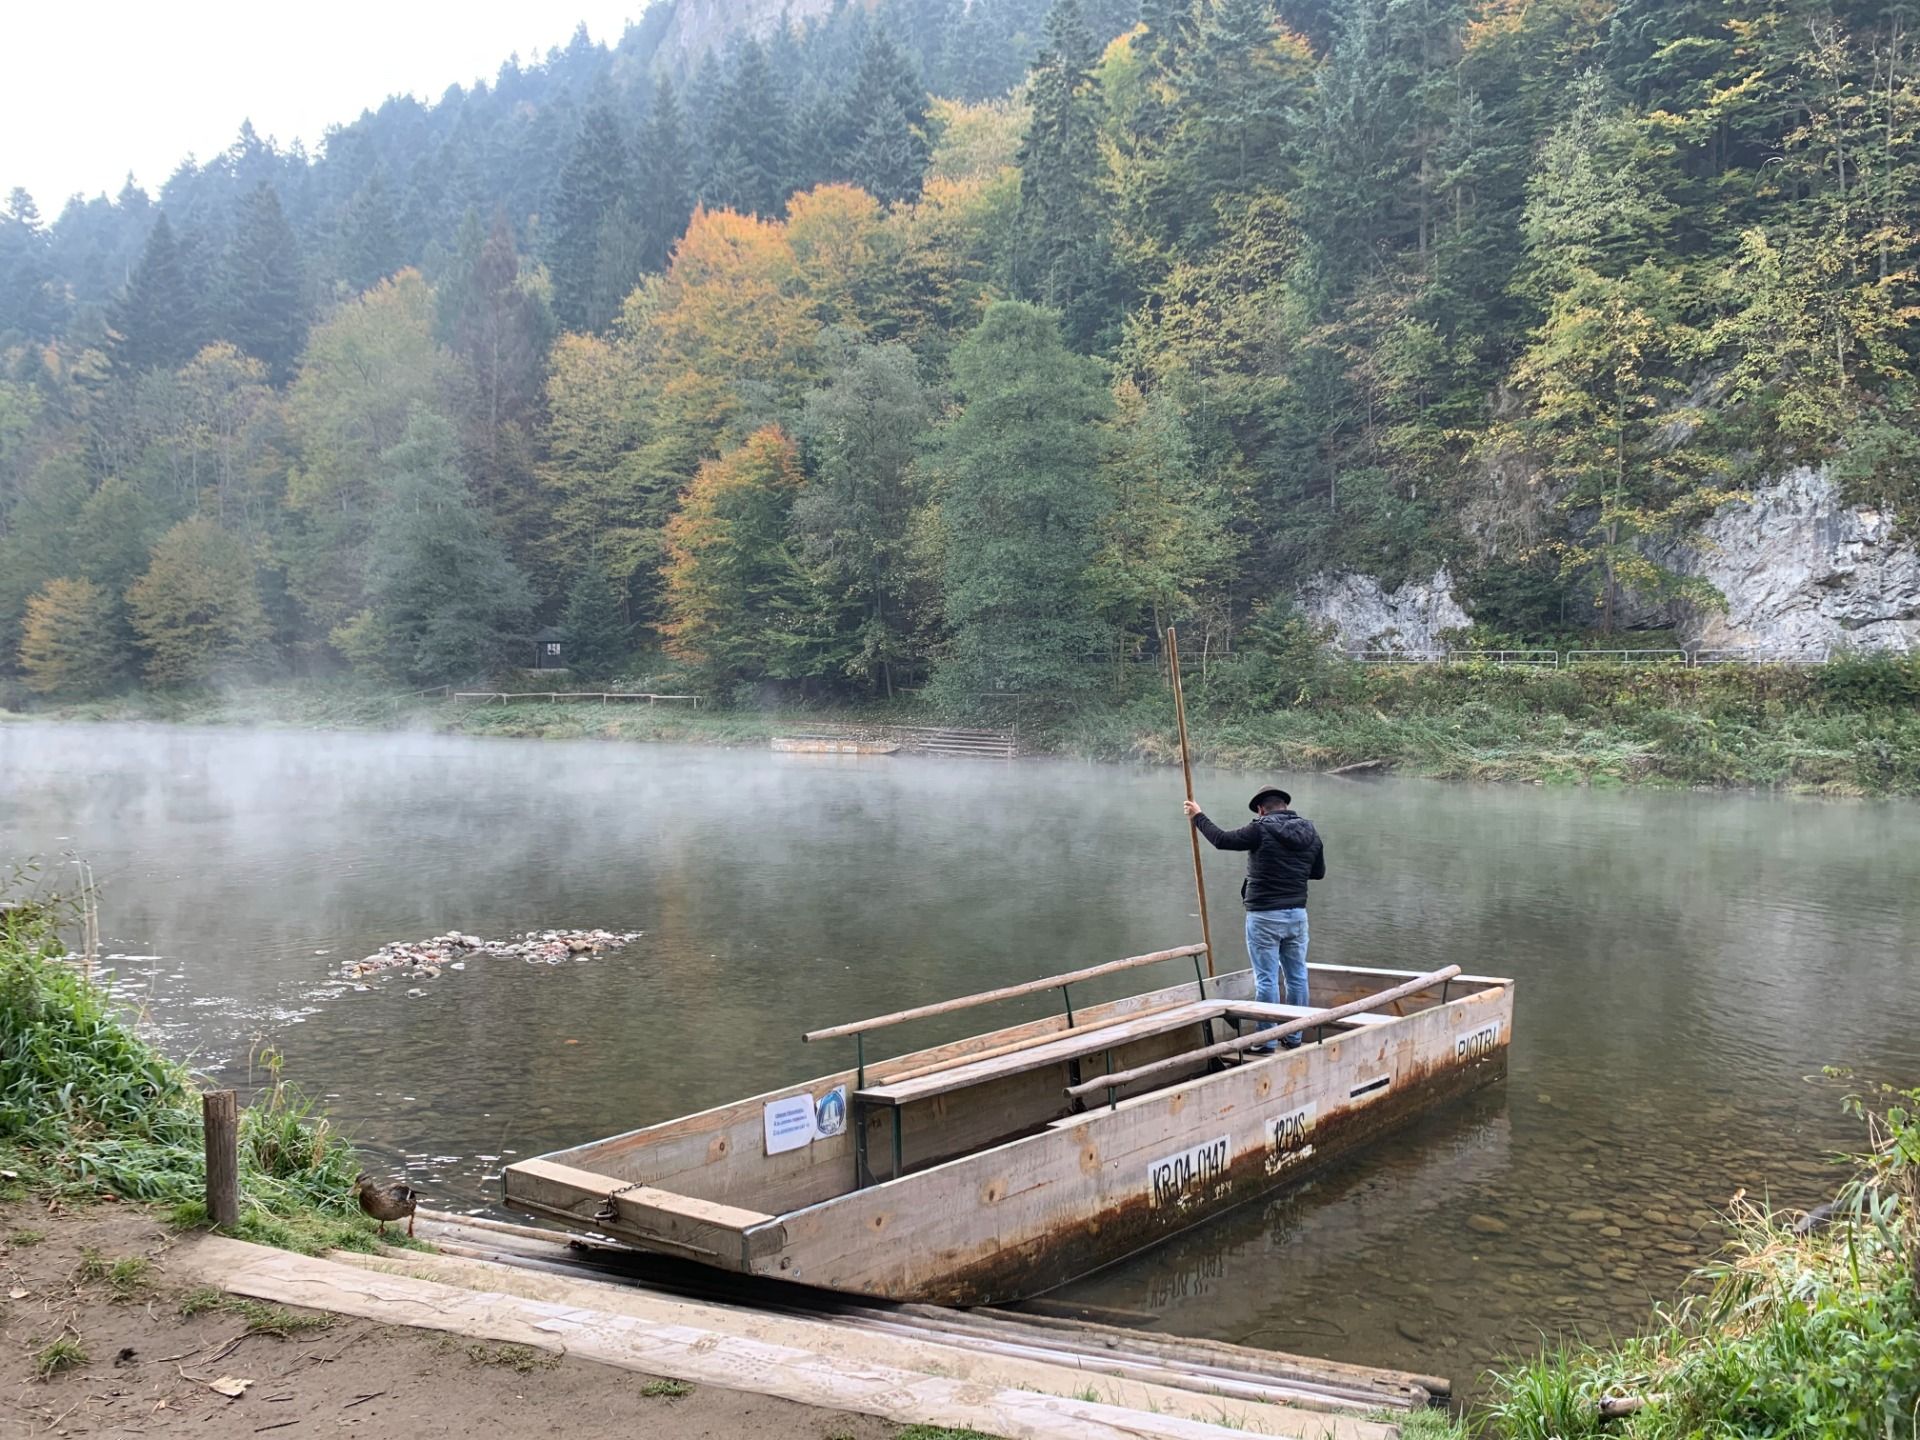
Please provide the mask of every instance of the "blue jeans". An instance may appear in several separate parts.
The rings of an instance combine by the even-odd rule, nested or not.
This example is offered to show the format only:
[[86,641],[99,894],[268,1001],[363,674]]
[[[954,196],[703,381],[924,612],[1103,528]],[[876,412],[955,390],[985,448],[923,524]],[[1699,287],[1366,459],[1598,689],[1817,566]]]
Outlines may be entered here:
[[[1309,1005],[1307,957],[1309,937],[1308,913],[1305,908],[1248,912],[1246,916],[1246,942],[1255,979],[1255,1000],[1261,1003],[1285,1003],[1302,1007]],[[1296,1032],[1280,1042],[1291,1049],[1302,1043],[1302,1036]],[[1285,994],[1281,993],[1281,979],[1284,972]],[[1272,1022],[1265,1022],[1259,1028],[1272,1028]]]

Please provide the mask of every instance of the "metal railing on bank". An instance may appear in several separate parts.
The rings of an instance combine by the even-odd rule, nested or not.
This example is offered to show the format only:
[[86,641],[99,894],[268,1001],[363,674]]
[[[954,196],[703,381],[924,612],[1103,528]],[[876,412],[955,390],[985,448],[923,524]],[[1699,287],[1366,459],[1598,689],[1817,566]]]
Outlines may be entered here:
[[[1341,650],[1339,654],[1355,664],[1383,666],[1434,666],[1480,664],[1560,669],[1611,665],[1624,668],[1700,667],[1739,664],[1812,666],[1826,663],[1835,656],[1830,646],[1815,652],[1777,650],[1764,647],[1721,648],[1518,650],[1451,649],[1434,655],[1388,650]],[[1868,656],[1898,653],[1890,651],[1848,651],[1844,653]]]

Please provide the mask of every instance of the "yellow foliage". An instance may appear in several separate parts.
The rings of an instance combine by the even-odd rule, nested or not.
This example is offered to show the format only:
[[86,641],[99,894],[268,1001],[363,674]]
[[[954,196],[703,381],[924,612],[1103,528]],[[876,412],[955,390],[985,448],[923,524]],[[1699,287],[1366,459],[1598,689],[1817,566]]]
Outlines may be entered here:
[[112,596],[88,579],[56,578],[48,582],[28,601],[18,658],[28,686],[39,695],[81,697],[109,690],[118,677],[119,645],[115,634]]

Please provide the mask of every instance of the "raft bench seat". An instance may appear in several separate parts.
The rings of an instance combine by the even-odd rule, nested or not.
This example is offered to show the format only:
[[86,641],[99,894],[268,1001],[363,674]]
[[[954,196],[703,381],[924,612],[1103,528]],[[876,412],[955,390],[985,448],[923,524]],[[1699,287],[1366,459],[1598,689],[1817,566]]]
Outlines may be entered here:
[[856,1091],[854,1099],[862,1105],[897,1107],[1034,1070],[1073,1061],[1138,1040],[1158,1036],[1225,1017],[1235,1006],[1226,1002],[1208,1001],[1178,1005],[1146,1016],[1075,1028],[1048,1042],[1014,1052],[954,1065],[902,1081],[872,1086]]

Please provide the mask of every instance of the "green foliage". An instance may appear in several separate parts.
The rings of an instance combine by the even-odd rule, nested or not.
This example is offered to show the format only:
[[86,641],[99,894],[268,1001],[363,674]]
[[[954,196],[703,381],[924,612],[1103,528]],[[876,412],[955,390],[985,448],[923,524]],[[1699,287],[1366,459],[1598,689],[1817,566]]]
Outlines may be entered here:
[[[249,128],[208,164],[184,164],[155,201],[137,189],[70,205],[50,228],[24,193],[0,205],[0,667],[17,665],[29,600],[52,580],[90,581],[128,649],[130,596],[168,527],[204,516],[248,550],[274,648],[298,667],[414,676],[475,662],[418,655],[368,591],[391,453],[422,405],[451,424],[470,511],[555,616],[591,555],[605,565],[640,644],[670,637],[668,528],[702,493],[701,468],[771,426],[805,441],[807,479],[751,566],[764,593],[735,614],[780,617],[722,668],[725,688],[796,684],[812,696],[882,693],[972,665],[986,598],[1044,545],[987,516],[988,544],[954,530],[922,456],[967,448],[970,379],[948,363],[1003,294],[1051,307],[1069,351],[1108,359],[1115,417],[1094,443],[996,486],[1073,498],[1054,590],[1045,688],[1064,701],[1073,665],[1127,693],[1126,670],[1172,617],[1232,650],[1265,607],[1326,572],[1464,577],[1484,631],[1531,636],[1624,623],[1643,602],[1721,603],[1674,562],[1708,510],[1792,465],[1827,466],[1843,497],[1920,531],[1920,54],[1906,10],[1774,0],[1501,1],[873,0],[710,49],[683,87],[658,16],[607,48],[585,38],[429,106],[390,105],[334,132],[320,158],[278,151]],[[1082,385],[1035,383],[1013,433],[1082,435]],[[1882,777],[1904,765],[1878,732],[1793,763]],[[1647,724],[1719,774],[1737,737],[1648,715]],[[971,474],[1028,462],[978,435]],[[1285,688],[1249,671],[1242,707]],[[438,606],[430,573],[406,604]],[[871,403],[872,435],[848,426]]]
[[303,260],[297,239],[272,186],[262,182],[241,205],[233,238],[220,273],[225,334],[241,351],[263,362],[276,383],[284,383],[293,373],[307,339],[309,322]]
[[[1713,1288],[1661,1314],[1658,1330],[1609,1351],[1582,1347],[1548,1352],[1495,1379],[1494,1419],[1512,1440],[1572,1440],[1609,1434],[1654,1440],[1703,1435],[1884,1437],[1911,1433],[1920,1395],[1920,1136],[1912,1117],[1920,1092],[1887,1092],[1854,1108],[1870,1116],[1871,1152],[1858,1158],[1856,1176],[1843,1190],[1831,1226],[1797,1235],[1782,1218],[1746,1203],[1735,1204],[1727,1258],[1700,1272]],[[1634,1395],[1649,1402],[1619,1425],[1602,1422],[1598,1402],[1607,1395]]]
[[903,346],[842,344],[827,385],[809,395],[799,426],[815,474],[794,505],[793,526],[820,587],[838,611],[835,628],[856,638],[857,647],[845,667],[871,690],[892,694],[896,680],[911,677],[917,657],[917,577],[910,552],[915,499],[909,476],[933,408],[911,352]]
[[1056,0],[1046,22],[1045,45],[1030,82],[1031,118],[1018,155],[1021,179],[1011,273],[1018,294],[1058,311],[1068,343],[1084,353],[1106,339],[1118,318],[1111,242],[1103,216],[1098,124],[1102,103],[1092,68],[1097,52],[1078,0]]
[[[16,1168],[26,1169],[52,1188],[197,1207],[205,1186],[199,1095],[185,1069],[163,1056],[134,1030],[108,995],[65,958],[54,926],[61,903],[39,898],[36,903],[0,912],[0,1145]],[[269,1089],[242,1113],[240,1155],[244,1233],[254,1234],[321,1225],[338,1241],[362,1232],[347,1197],[358,1165],[350,1149],[335,1139],[323,1118],[275,1075]],[[138,1287],[146,1272],[138,1263],[101,1261],[95,1278],[120,1291]]]
[[152,683],[163,686],[203,682],[226,673],[244,673],[259,666],[265,657],[268,628],[251,556],[241,542],[204,517],[181,522],[156,542],[148,568],[127,595],[134,629],[146,654],[145,676]]
[[44,1382],[63,1372],[84,1367],[91,1360],[80,1340],[74,1336],[60,1336],[39,1346],[34,1353],[32,1368],[35,1379]]
[[570,588],[560,625],[566,636],[566,658],[569,669],[585,679],[604,679],[613,675],[631,650],[631,629],[623,618],[624,604],[620,588],[595,550],[579,570]]
[[473,677],[509,654],[532,609],[531,590],[471,502],[451,425],[424,408],[415,411],[402,441],[382,457],[381,502],[373,518],[365,584],[368,609],[334,642],[364,670],[421,685]]
[[1089,684],[1085,662],[1099,656],[1105,636],[1098,621],[1092,572],[1108,503],[1097,487],[1084,483],[1081,468],[1101,451],[1100,425],[1109,403],[1097,364],[1068,352],[1052,312],[1016,301],[990,306],[978,327],[953,353],[953,375],[961,406],[937,441],[938,501],[944,553],[944,617],[951,640],[934,678],[940,696],[957,711],[977,710],[994,696],[1015,696],[1030,708],[1057,708]]
[[169,220],[163,211],[150,231],[139,263],[109,315],[110,352],[117,367],[132,373],[184,363],[199,347],[205,332],[202,297],[194,292]]

